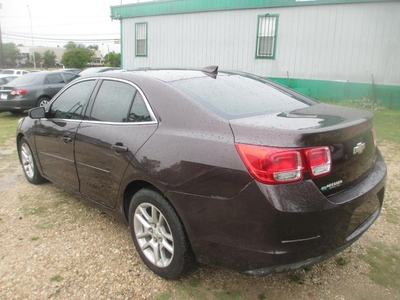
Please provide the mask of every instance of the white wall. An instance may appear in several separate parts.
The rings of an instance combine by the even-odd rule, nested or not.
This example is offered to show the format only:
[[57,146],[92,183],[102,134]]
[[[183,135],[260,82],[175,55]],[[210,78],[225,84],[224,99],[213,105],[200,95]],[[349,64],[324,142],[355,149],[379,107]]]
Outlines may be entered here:
[[[400,2],[383,2],[381,3],[367,3],[290,7],[182,14],[123,19],[122,24],[122,44],[123,68],[130,69],[145,67],[159,68],[168,67],[180,67],[199,68],[213,64],[219,65],[221,69],[238,70],[270,77],[287,77],[288,72],[291,78],[334,80],[371,83],[372,73],[376,84],[400,85]],[[265,59],[255,59],[257,24],[257,16],[266,13],[279,14],[278,34],[275,60]],[[148,57],[135,57],[134,48],[134,30],[136,22],[148,22]]]

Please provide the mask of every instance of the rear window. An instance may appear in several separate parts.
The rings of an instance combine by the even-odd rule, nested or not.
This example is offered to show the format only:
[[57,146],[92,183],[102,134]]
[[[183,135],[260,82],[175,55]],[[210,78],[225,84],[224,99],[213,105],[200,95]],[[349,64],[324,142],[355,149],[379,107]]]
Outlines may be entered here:
[[31,73],[33,74],[27,73],[29,74],[26,74],[17,78],[12,81],[13,85],[24,85],[32,83],[39,78],[42,78],[42,82],[43,81],[43,77],[41,74],[35,73]]
[[237,118],[255,115],[275,113],[294,110],[310,106],[314,104],[314,102],[305,98],[295,98],[295,96],[287,93],[267,84],[262,78],[258,79],[237,75],[223,75],[219,74],[215,80],[211,77],[202,77],[170,82],[170,84],[177,88],[198,102],[214,112],[226,118]]

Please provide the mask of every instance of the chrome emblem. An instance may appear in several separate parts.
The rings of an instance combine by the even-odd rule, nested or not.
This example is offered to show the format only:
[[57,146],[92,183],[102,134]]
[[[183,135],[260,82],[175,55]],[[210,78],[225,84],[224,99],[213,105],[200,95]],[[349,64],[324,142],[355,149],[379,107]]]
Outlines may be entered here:
[[354,156],[356,154],[361,154],[364,150],[366,146],[365,143],[361,142],[360,142],[356,145],[357,146],[353,148],[353,152]]

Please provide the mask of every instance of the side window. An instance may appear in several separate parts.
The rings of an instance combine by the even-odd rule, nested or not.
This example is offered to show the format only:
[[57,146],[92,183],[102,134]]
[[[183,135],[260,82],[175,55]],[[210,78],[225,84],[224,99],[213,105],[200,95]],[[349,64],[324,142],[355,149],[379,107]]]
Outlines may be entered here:
[[63,77],[59,74],[51,74],[46,77],[45,82],[47,84],[59,84],[64,83],[64,81]]
[[65,73],[63,74],[65,78],[68,83],[75,79],[79,77],[77,74]]
[[126,83],[116,81],[108,80],[104,80],[100,88],[95,100],[91,113],[91,120],[110,122],[127,122],[129,112],[132,105],[133,100],[137,91],[134,87]]
[[49,118],[72,119],[83,119],[83,108],[88,100],[91,92],[94,86],[95,82],[94,80],[88,80],[73,85],[67,89],[52,103],[49,114]]
[[267,14],[265,15],[258,16],[257,42],[256,49],[256,58],[261,59],[273,59],[275,58],[278,20],[279,15],[273,15]]
[[136,56],[140,56],[147,57],[147,23],[136,23],[135,26],[135,54]]
[[135,98],[128,118],[128,122],[144,122],[151,121],[151,117],[148,111],[145,103],[143,98],[139,92],[137,92]]

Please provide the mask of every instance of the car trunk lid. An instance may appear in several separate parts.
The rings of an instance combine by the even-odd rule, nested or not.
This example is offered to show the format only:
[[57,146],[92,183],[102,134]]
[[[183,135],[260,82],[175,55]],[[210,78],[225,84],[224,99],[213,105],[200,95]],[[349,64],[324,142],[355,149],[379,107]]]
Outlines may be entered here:
[[[332,156],[332,169],[329,174],[312,179],[321,191],[326,195],[335,193],[359,181],[367,174],[371,167],[375,156],[375,142],[372,123],[373,115],[368,112],[356,109],[323,104],[319,104],[289,112],[284,112],[266,115],[262,115],[230,120],[230,124],[235,138],[236,143],[283,148],[303,148],[325,146],[329,146]],[[310,178],[305,172],[305,179]]]

